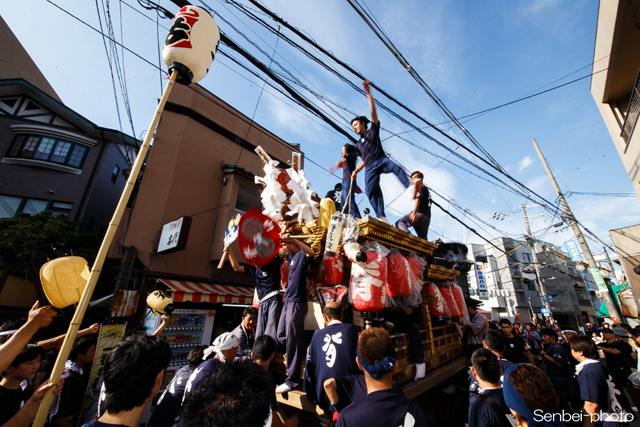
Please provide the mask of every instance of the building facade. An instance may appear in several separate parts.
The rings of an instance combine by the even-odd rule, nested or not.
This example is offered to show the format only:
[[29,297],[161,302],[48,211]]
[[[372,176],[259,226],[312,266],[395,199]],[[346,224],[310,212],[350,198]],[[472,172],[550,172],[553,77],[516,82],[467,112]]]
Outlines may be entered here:
[[634,1],[608,0],[599,2],[599,10],[594,53],[594,62],[591,83],[591,92],[608,129],[612,139],[636,192],[640,196],[640,132],[635,130],[640,114],[640,29],[640,3]]
[[[540,291],[531,248],[526,241],[507,238],[498,238],[485,245],[470,244],[468,257],[474,261],[475,267],[470,270],[468,277],[470,296],[485,300],[483,308],[491,313],[492,319],[508,318],[513,321],[529,322],[546,319],[543,298],[547,298],[553,318],[562,324],[576,328],[583,323],[595,321],[596,311],[594,310],[595,284],[584,276],[560,249],[549,244],[534,245],[540,265],[541,278],[546,294]],[[479,269],[486,284],[486,295],[478,286]]]

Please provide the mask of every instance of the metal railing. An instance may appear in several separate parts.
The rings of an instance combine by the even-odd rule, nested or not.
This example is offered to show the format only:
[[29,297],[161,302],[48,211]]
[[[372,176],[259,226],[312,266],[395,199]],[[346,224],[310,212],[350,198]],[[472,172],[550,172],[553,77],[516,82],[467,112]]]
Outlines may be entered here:
[[625,148],[624,153],[626,153],[640,114],[640,69],[632,90],[632,92],[622,128],[621,135],[625,142]]
[[579,305],[585,307],[590,307],[592,306],[591,301],[590,299],[578,298]]

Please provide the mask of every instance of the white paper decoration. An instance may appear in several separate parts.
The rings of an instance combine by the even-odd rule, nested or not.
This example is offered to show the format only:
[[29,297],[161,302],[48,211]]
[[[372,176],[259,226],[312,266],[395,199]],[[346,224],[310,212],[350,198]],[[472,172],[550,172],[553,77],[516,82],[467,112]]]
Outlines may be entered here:
[[297,172],[292,168],[286,170],[292,180],[286,185],[295,193],[291,196],[289,210],[286,214],[288,216],[298,215],[298,223],[309,223],[319,216],[319,203],[311,199],[316,193],[308,188],[312,185],[306,178],[306,174],[304,170]]
[[182,8],[175,17],[163,47],[163,60],[169,70],[178,69],[178,82],[186,85],[200,81],[205,77],[213,61],[220,39],[219,28],[211,15],[203,8],[189,5]]

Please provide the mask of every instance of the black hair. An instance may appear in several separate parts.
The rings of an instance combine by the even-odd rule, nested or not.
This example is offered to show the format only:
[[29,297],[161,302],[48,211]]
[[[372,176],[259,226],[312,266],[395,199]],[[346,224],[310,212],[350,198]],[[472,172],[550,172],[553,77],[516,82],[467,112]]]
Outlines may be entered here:
[[479,348],[473,352],[471,359],[472,364],[479,378],[484,381],[493,384],[499,383],[501,374],[499,362],[497,356],[487,349]]
[[356,146],[348,143],[344,145],[345,151],[346,149],[347,154],[356,154]]
[[501,325],[503,324],[507,324],[511,326],[512,326],[512,324],[510,320],[505,318],[503,318],[499,320],[499,324]]
[[85,336],[75,341],[73,345],[69,354],[68,360],[75,362],[78,356],[82,354],[83,355],[87,353],[91,346],[95,346],[97,342],[96,336]]
[[569,340],[569,344],[572,350],[578,352],[582,352],[584,357],[595,360],[599,360],[599,355],[597,347],[591,338],[587,336],[578,335],[573,337]]
[[249,361],[235,361],[223,364],[217,371],[201,380],[188,397],[183,405],[178,425],[180,427],[263,427],[270,413],[271,409],[271,398],[274,392],[272,383],[269,378],[269,373],[260,366]]
[[152,392],[156,378],[168,365],[172,357],[172,352],[168,343],[162,338],[135,331],[124,336],[108,355],[104,367],[104,383],[106,391],[105,410],[112,414],[129,411],[139,406],[143,405]]
[[417,175],[420,178],[418,179],[423,179],[424,177],[423,173],[419,171],[415,171],[409,176],[412,178]]
[[188,353],[187,357],[187,361],[188,363],[197,367],[201,363],[203,362],[204,350],[209,346],[203,345],[199,345],[195,347]]
[[268,360],[275,352],[276,346],[276,342],[271,336],[267,335],[259,335],[255,340],[254,344],[252,348],[252,358],[255,362],[256,360],[264,361]]
[[342,189],[342,185],[343,184],[339,183],[334,186],[334,190],[338,190]]
[[631,333],[632,329],[632,327],[628,324],[624,323],[620,323],[619,327],[623,328],[628,334]]
[[630,333],[635,338],[640,337],[640,328],[636,327],[632,329]]
[[330,320],[340,320],[342,315],[342,310],[340,306],[334,306],[326,305],[323,309],[323,314],[327,316]]
[[483,342],[487,347],[490,351],[501,353],[504,351],[505,345],[504,337],[499,331],[492,329],[488,329],[483,340]]
[[362,123],[367,130],[368,126],[368,123],[371,121],[365,116],[358,116],[354,118],[350,122],[352,126],[354,121],[358,121]]
[[249,306],[245,308],[242,315],[243,318],[247,316],[248,315],[253,315],[257,316],[258,315],[258,311],[255,307],[251,306]]
[[26,344],[23,348],[10,364],[11,367],[17,368],[20,364],[33,361],[38,357],[42,357],[44,354],[43,348],[35,344]]

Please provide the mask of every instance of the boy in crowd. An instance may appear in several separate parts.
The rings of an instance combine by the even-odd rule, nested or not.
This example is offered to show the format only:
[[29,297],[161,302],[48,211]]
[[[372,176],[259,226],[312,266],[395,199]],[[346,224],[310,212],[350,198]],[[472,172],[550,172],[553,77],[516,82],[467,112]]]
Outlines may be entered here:
[[203,362],[204,349],[208,346],[200,345],[193,348],[189,353],[187,357],[187,365],[178,370],[158,401],[152,412],[147,425],[151,427],[171,427],[180,410],[187,381],[196,368]]
[[[497,358],[501,373],[504,373],[513,363],[502,356],[505,348],[504,338],[501,333],[492,329],[488,329],[483,340],[483,347],[493,353]],[[476,401],[478,396],[483,390],[476,377],[474,376],[472,371],[470,386],[469,404],[470,406]],[[500,377],[500,387],[502,383],[502,377]]]
[[65,370],[62,378],[64,381],[64,387],[57,401],[54,401],[50,413],[50,418],[59,427],[69,427],[77,425],[85,395],[87,386],[84,374],[83,367],[92,363],[95,355],[96,345],[96,337],[83,337],[76,341],[70,351],[69,358],[65,364]]
[[426,240],[430,223],[431,215],[431,199],[429,190],[423,183],[424,176],[420,171],[416,171],[411,174],[411,179],[415,187],[415,193],[413,197],[415,199],[414,210],[409,214],[404,216],[397,221],[395,226],[401,230],[408,232],[408,227],[413,227],[418,237],[422,238]]
[[367,97],[371,113],[371,128],[367,129],[368,119],[364,116],[358,116],[351,121],[352,128],[359,136],[356,145],[361,160],[352,174],[352,180],[355,181],[359,172],[366,167],[365,174],[365,191],[374,210],[379,220],[389,223],[385,215],[383,194],[380,185],[380,174],[393,173],[401,182],[405,188],[409,188],[412,184],[406,172],[397,164],[389,159],[384,152],[379,135],[380,126],[374,98],[371,93],[371,81],[363,81],[363,88]]
[[[277,341],[280,353],[286,352],[287,372],[287,380],[276,389],[276,393],[284,393],[299,388],[301,380],[300,375],[302,361],[305,356],[303,340],[304,328],[304,319],[308,309],[307,296],[307,285],[309,260],[314,254],[314,250],[299,240],[290,238],[286,232],[282,237],[282,245],[287,255],[289,266],[288,284],[285,293],[284,304],[278,327]],[[288,223],[284,222],[280,225],[283,232],[287,229]]]
[[[624,391],[617,389],[611,373],[608,369],[598,362],[599,356],[597,346],[588,336],[575,336],[569,342],[573,356],[579,363],[576,367],[577,380],[580,388],[580,397],[584,402],[585,421],[584,426],[611,427],[623,426],[628,424],[616,422],[625,418],[625,412],[616,395],[620,395]],[[612,412],[617,419],[613,421],[605,421],[605,419],[615,419],[611,416]]]
[[[27,344],[22,349],[3,371],[0,383],[0,426],[13,427],[27,427],[33,420],[46,391],[54,386],[52,383],[41,386],[23,406],[24,397],[21,383],[34,377],[39,365],[43,350],[35,344]],[[63,380],[61,380],[54,391],[55,395],[59,394],[62,389]]]
[[259,427],[272,425],[272,420],[277,417],[271,410],[273,390],[272,384],[269,380],[269,374],[258,364],[247,361],[235,361],[221,365],[217,371],[203,379],[193,390],[191,394],[184,404],[183,410],[180,415],[179,427]]
[[356,403],[350,405],[340,412],[336,427],[409,426],[424,427],[430,425],[424,414],[416,404],[396,392],[393,388],[392,379],[396,364],[396,352],[388,332],[381,328],[371,328],[363,331],[358,339],[357,356],[358,367],[363,370],[368,393],[366,397]]
[[563,349],[557,342],[557,334],[553,329],[545,328],[540,333],[545,348],[539,353],[544,367],[544,371],[558,395],[560,399],[560,404],[559,409],[569,412],[574,412],[578,410],[576,401],[577,395],[573,380],[573,373],[571,370],[566,353]]
[[510,411],[505,402],[501,386],[501,379],[502,373],[498,359],[490,350],[483,348],[475,351],[471,357],[472,365],[471,370],[473,375],[477,380],[482,390],[477,400],[470,406],[468,427],[510,427],[511,425],[507,418],[508,414],[510,417]]
[[504,350],[504,357],[508,360],[514,363],[531,363],[535,365],[535,359],[531,353],[529,346],[522,337],[515,335],[513,326],[509,320],[502,318],[499,323],[504,336],[505,349]]
[[105,404],[105,413],[97,419],[83,425],[87,427],[133,427],[137,426],[139,419],[148,403],[156,396],[160,389],[165,371],[172,357],[171,348],[165,340],[155,336],[149,336],[139,331],[125,335],[109,354],[104,365],[104,383],[106,395]]

